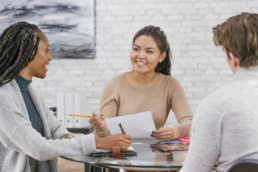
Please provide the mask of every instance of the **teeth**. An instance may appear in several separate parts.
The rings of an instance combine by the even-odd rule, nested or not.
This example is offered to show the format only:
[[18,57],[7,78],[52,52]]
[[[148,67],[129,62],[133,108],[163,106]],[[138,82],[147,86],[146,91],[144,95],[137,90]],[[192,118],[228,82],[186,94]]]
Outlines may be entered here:
[[48,65],[46,65],[46,68],[48,68]]
[[142,65],[146,65],[146,63],[141,62],[137,62],[137,64]]

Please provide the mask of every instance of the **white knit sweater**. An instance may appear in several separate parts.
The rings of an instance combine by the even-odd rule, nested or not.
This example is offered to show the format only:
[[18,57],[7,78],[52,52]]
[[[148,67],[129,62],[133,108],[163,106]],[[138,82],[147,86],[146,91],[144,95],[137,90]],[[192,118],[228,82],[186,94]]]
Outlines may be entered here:
[[258,129],[258,66],[256,67],[242,68],[238,69],[235,75],[235,80],[207,97],[200,103],[195,113],[193,118],[191,142],[187,156],[182,169],[180,172],[210,172],[217,161],[218,165],[216,169],[217,172],[227,172],[230,167],[240,159],[258,159],[258,139],[257,135]]
[[41,118],[43,125],[43,136],[35,130],[32,126],[27,112],[26,107],[17,83],[14,80],[9,83],[1,87],[0,88],[0,172],[30,172],[29,156],[39,161],[37,167],[37,172],[57,172],[56,158],[60,156],[71,155],[82,155],[92,153],[96,148],[94,135],[85,135],[81,137],[72,139],[59,139],[66,134],[70,134],[64,126],[50,112],[46,105],[42,94],[31,84],[29,85],[28,90],[34,104]]

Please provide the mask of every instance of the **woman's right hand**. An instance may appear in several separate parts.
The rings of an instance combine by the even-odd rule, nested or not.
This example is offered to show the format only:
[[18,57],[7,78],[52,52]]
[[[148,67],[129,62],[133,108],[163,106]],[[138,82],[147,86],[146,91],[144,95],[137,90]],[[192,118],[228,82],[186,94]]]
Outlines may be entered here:
[[131,144],[132,141],[131,136],[123,134],[114,134],[116,135],[112,135],[107,137],[101,138],[97,138],[95,139],[96,143],[96,145],[97,149],[110,150],[112,149],[112,142],[116,141],[117,142],[118,142],[120,149],[121,150],[127,150],[127,149]]
[[105,121],[101,119],[101,115],[98,114],[94,112],[92,113],[93,117],[89,120],[90,125],[95,131],[99,131],[103,129],[105,125]]

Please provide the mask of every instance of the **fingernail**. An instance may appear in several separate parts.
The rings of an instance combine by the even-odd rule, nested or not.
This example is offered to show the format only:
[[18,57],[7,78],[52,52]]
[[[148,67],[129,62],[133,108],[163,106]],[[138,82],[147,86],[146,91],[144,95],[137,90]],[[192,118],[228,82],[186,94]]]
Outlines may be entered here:
[[154,131],[151,132],[154,133]]
[[103,116],[103,114],[100,115]]
[[152,137],[154,136],[152,135],[151,135]]

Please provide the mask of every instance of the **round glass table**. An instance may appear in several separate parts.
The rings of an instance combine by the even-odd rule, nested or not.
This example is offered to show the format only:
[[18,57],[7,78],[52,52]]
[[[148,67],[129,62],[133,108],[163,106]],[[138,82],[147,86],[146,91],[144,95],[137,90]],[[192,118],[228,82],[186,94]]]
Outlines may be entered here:
[[137,151],[137,155],[121,155],[116,157],[108,156],[110,155],[99,157],[94,157],[90,155],[72,156],[62,156],[62,158],[73,161],[80,162],[88,164],[92,164],[103,167],[112,166],[118,166],[122,172],[124,167],[143,168],[147,168],[170,169],[177,169],[181,168],[185,159],[187,151],[182,151],[162,152],[150,146],[150,145],[155,143],[158,141],[154,139],[133,139],[131,145],[135,150],[136,153]]

